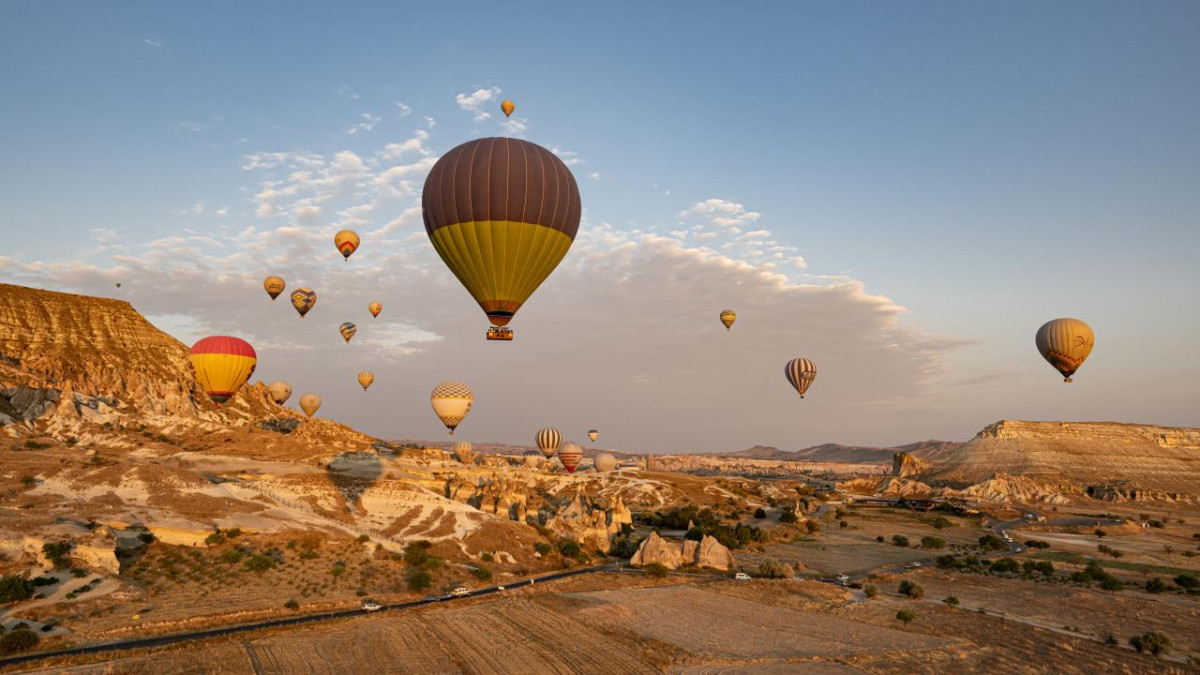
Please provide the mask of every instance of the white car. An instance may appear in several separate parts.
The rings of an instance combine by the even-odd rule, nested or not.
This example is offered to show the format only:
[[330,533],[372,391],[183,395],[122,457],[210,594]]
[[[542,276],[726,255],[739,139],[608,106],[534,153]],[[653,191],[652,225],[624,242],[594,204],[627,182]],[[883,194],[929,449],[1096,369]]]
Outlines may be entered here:
[[362,609],[368,612],[372,612],[379,611],[383,607],[378,603],[371,600],[364,600],[361,605]]
[[451,595],[453,597],[464,597],[469,595],[470,591],[465,587],[459,587],[452,590]]
[[922,566],[923,565],[919,562],[912,562],[910,565],[911,568],[918,568]]
[[735,574],[735,580],[743,581],[752,579],[749,575],[743,572],[739,572]]

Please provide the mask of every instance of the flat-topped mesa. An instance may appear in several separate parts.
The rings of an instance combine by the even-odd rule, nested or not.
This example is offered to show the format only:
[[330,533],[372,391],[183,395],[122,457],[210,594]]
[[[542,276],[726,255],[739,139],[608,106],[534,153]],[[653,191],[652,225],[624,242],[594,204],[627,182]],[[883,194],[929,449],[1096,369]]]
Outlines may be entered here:
[[1075,483],[1088,486],[1121,485],[1180,494],[1200,494],[1200,429],[1106,422],[1036,422],[1003,420],[988,426],[962,447],[949,453],[931,469],[920,472],[920,479],[959,484],[980,483],[1001,474]]

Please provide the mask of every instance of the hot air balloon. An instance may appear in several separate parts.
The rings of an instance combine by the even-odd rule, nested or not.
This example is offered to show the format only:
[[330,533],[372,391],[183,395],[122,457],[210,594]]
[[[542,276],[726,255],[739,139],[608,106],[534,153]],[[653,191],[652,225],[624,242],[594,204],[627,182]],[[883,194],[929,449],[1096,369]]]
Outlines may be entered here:
[[319,395],[311,393],[304,393],[299,400],[299,405],[306,415],[311,418],[321,406],[322,401]]
[[346,261],[356,251],[360,244],[360,238],[353,230],[340,230],[335,236],[335,244],[339,252],[341,252]]
[[593,466],[597,472],[607,472],[616,468],[617,464],[617,460],[612,454],[606,453],[600,453],[593,459]]
[[561,441],[561,433],[556,429],[548,427],[540,430],[535,436],[536,443],[546,459],[552,458],[558,448]]
[[1035,340],[1037,348],[1045,360],[1063,375],[1065,382],[1072,382],[1072,376],[1081,366],[1088,357],[1094,345],[1094,335],[1090,326],[1081,320],[1070,318],[1059,318],[1046,323],[1038,329]]
[[285,381],[275,380],[268,385],[269,394],[271,398],[276,404],[283,405],[290,397],[292,393],[292,387]]
[[369,311],[373,317],[377,317],[382,310],[382,304],[376,301],[370,303],[368,307]]
[[514,138],[487,138],[470,141],[451,149],[436,162],[426,179],[422,197],[423,218],[429,238],[439,255],[484,311],[493,326],[488,330],[487,339],[512,340],[512,331],[506,327],[514,315],[564,257],[578,231],[581,209],[578,187],[569,169],[556,155],[536,144]]
[[542,453],[536,450],[528,450],[523,455],[522,460],[526,467],[535,469],[540,467],[544,459]]
[[453,436],[455,428],[460,424],[471,409],[473,402],[473,394],[469,386],[462,382],[450,381],[445,381],[436,386],[431,394],[431,403],[435,413]]
[[263,283],[264,288],[273,302],[285,290],[285,282],[283,278],[276,276],[267,276]]
[[347,344],[350,342],[357,332],[357,328],[355,324],[351,322],[344,322],[339,327],[339,331]]
[[361,371],[357,376],[357,380],[365,392],[369,388],[375,379],[373,373],[369,371]]
[[510,100],[504,100],[501,104],[501,109],[507,117],[510,117],[512,113],[515,109],[515,104]]
[[115,287],[119,289],[123,285],[119,282],[117,282],[116,284],[115,282]]
[[598,437],[598,429],[588,429],[587,435],[590,441],[595,442]]
[[294,291],[290,297],[293,306],[302,318],[314,307],[317,299],[315,292],[310,289],[302,287]]
[[558,457],[563,466],[567,469],[568,473],[572,473],[579,464],[582,458],[583,454],[582,448],[576,444],[568,441],[562,444],[558,451]]
[[226,336],[211,336],[202,339],[195,343],[189,352],[189,361],[196,380],[214,403],[221,404],[231,399],[254,372],[257,360],[255,351],[251,345],[242,339]]
[[474,458],[474,454],[472,450],[472,444],[467,441],[457,441],[453,447],[453,454],[458,461],[464,464],[470,464]]
[[797,391],[802,399],[807,390],[814,380],[817,374],[817,370],[815,364],[811,360],[804,358],[798,358],[790,361],[786,364],[784,370],[785,376],[789,382]]
[[720,322],[729,330],[736,320],[737,316],[733,310],[729,309],[724,309],[720,314]]

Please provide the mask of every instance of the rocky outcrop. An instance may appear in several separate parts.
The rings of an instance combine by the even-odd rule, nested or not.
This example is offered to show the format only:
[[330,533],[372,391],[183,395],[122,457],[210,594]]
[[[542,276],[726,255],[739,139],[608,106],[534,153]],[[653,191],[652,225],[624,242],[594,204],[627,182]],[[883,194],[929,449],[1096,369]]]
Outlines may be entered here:
[[34,420],[56,408],[62,392],[58,389],[37,389],[24,385],[5,388],[0,391],[0,425]]
[[623,525],[632,524],[631,514],[619,496],[614,500],[611,508],[607,509],[597,507],[580,491],[569,503],[546,521],[545,526],[558,536],[576,540],[585,548],[605,552],[609,550],[615,537],[620,533]]
[[279,418],[264,421],[260,423],[260,427],[265,430],[272,431],[283,434],[289,434],[295,431],[300,425],[300,420],[295,418]]
[[676,569],[685,565],[692,565],[720,570],[729,570],[734,568],[736,564],[731,551],[714,538],[706,535],[700,541],[686,540],[678,543],[666,540],[659,536],[657,532],[652,533],[644,540],[630,560],[631,566],[642,567],[655,563],[660,564],[669,569]]
[[916,476],[932,468],[933,464],[906,452],[898,452],[893,457],[892,472],[891,476],[902,478],[907,478]]
[[970,486],[962,490],[962,494],[977,498],[982,501],[1004,504],[1013,503],[1028,503],[1065,504],[1070,502],[1070,494],[1080,495],[1083,491],[1080,487],[1067,484],[1055,485],[1022,476],[1014,476],[1002,473],[990,479]]

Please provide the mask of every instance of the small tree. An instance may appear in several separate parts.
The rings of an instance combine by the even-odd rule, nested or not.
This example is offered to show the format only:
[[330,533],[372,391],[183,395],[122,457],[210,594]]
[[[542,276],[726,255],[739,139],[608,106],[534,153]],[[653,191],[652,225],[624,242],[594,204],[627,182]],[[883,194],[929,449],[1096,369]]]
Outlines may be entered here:
[[0,603],[7,603],[27,600],[33,597],[34,589],[34,585],[29,581],[23,577],[13,574],[8,574],[0,578]]
[[805,523],[805,527],[808,534],[815,534],[819,532],[821,528],[819,523],[814,520],[807,520]]
[[1140,653],[1149,652],[1156,656],[1167,653],[1171,650],[1172,642],[1168,636],[1158,631],[1148,631],[1139,636],[1130,637],[1129,643]]
[[245,561],[244,565],[246,569],[260,575],[264,572],[276,566],[276,561],[271,557],[263,555],[255,554]]
[[790,510],[785,510],[781,512],[779,520],[780,523],[788,524],[792,524],[798,522],[798,518],[794,511]]
[[660,563],[650,563],[643,567],[644,572],[649,576],[655,578],[662,578],[666,577],[669,571],[667,567]]
[[767,516],[766,512],[763,508],[759,507],[754,512],[754,517],[757,519],[763,519]]
[[910,545],[910,541],[906,536],[898,534],[894,534],[891,539],[893,545],[900,547],[907,547]]
[[925,549],[945,549],[946,541],[940,538],[932,536],[924,536],[921,540],[921,547]]
[[1161,579],[1156,577],[1147,581],[1145,585],[1146,591],[1151,593],[1158,594],[1167,590],[1167,584]]
[[433,581],[433,575],[423,569],[417,569],[408,576],[407,583],[407,588],[411,591],[422,591],[431,588]]
[[958,606],[960,603],[959,599],[955,596],[952,595],[945,598],[943,602],[949,606]]
[[901,594],[913,599],[921,599],[924,595],[924,588],[917,583],[907,580],[902,580],[899,585],[898,590]]
[[1174,577],[1173,581],[1178,586],[1186,590],[1190,591],[1200,586],[1200,580],[1195,574],[1189,573],[1184,573]]
[[785,577],[784,566],[778,561],[772,558],[767,558],[760,563],[758,567],[757,574],[759,577],[776,579]]
[[896,613],[896,618],[902,622],[907,625],[915,619],[915,613],[909,610],[901,610]]
[[482,566],[471,569],[471,574],[476,578],[482,581],[489,581],[492,577],[492,572],[488,569]]
[[293,598],[288,600],[285,604],[285,608],[292,610],[299,610],[299,605],[298,601]]
[[864,593],[867,598],[874,598],[878,596],[879,590],[877,586],[873,584],[866,584],[863,589]]
[[53,565],[55,569],[64,569],[70,566],[69,555],[74,546],[74,542],[67,540],[56,542],[48,542],[43,545],[43,552],[45,556]]
[[217,531],[208,535],[205,539],[205,543],[209,545],[218,545],[223,543],[227,540],[226,536],[219,531]]
[[6,654],[29,650],[37,646],[40,641],[39,635],[27,628],[15,628],[15,629],[3,635],[0,639],[0,653]]
[[1099,538],[1103,538],[1108,534],[1102,529],[1097,528],[1094,532],[1095,536]]

